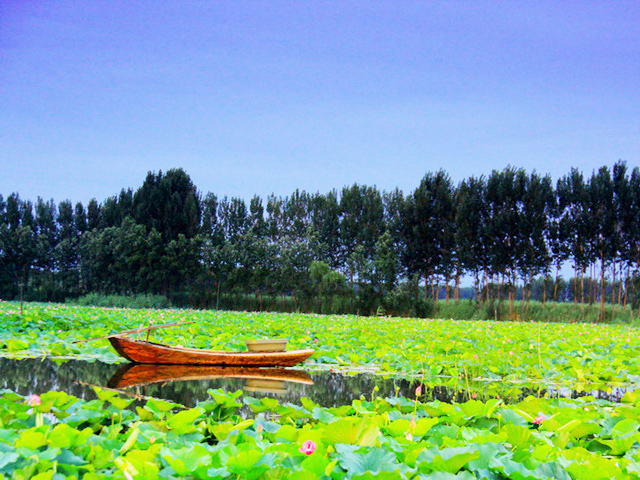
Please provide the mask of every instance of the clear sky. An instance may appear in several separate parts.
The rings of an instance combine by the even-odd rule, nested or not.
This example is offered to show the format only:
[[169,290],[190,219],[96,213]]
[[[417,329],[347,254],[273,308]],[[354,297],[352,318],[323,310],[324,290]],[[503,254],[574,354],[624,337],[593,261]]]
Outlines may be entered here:
[[444,168],[456,182],[511,165],[552,175],[554,180],[576,167],[587,173],[623,158],[631,166],[640,165],[640,4],[637,0],[423,1],[278,1],[0,0],[0,194],[19,192],[22,198],[86,201],[94,197],[101,201],[125,188],[139,188],[148,172],[183,167],[203,193],[251,198],[254,194],[288,196],[295,188],[324,192],[358,182],[388,191],[398,187],[409,194],[427,172]]

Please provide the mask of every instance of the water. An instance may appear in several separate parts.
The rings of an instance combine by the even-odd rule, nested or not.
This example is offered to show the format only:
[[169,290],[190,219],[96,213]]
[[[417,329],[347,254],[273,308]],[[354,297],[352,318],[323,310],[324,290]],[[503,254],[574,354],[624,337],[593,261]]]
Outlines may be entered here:
[[[42,393],[51,390],[61,390],[77,397],[89,400],[97,398],[92,386],[121,389],[125,394],[151,396],[168,400],[188,406],[193,406],[198,402],[209,398],[208,389],[221,389],[232,392],[242,390],[247,395],[258,398],[266,396],[277,398],[281,401],[299,404],[303,396],[325,407],[342,406],[360,398],[404,396],[413,400],[418,379],[390,378],[372,374],[347,375],[330,371],[306,371],[302,369],[259,369],[142,365],[122,364],[118,365],[72,360],[62,362],[49,359],[16,359],[0,358],[0,388],[7,388],[25,396]],[[422,401],[437,400],[447,402],[467,400],[472,395],[459,385],[423,388]],[[574,397],[586,395],[567,388],[517,388],[518,392],[505,401],[515,401],[529,394]],[[628,389],[624,387],[615,387],[608,392],[606,388],[590,392],[594,396],[617,402]],[[483,392],[483,385],[474,384],[474,390]]]

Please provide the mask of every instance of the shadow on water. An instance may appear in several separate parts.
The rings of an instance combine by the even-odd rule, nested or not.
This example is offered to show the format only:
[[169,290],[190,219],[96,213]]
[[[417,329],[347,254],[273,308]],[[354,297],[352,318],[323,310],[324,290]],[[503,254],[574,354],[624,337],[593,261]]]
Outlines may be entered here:
[[[399,378],[389,378],[371,374],[348,375],[329,371],[317,371],[307,372],[302,369],[210,367],[202,366],[111,364],[71,360],[65,361],[46,359],[23,359],[19,360],[0,358],[0,388],[7,388],[25,396],[52,390],[62,390],[74,396],[88,400],[96,398],[92,385],[120,389],[126,393],[161,398],[192,407],[198,402],[209,398],[207,389],[221,389],[232,392],[242,390],[247,395],[258,398],[266,396],[277,398],[281,401],[299,404],[303,396],[324,407],[333,407],[348,404],[362,396],[366,398],[402,396],[415,399],[415,391],[418,381]],[[462,402],[469,399],[469,393],[459,388],[443,386],[422,389],[421,401],[438,400],[445,402]],[[537,389],[519,388],[518,393],[505,401],[516,401],[529,394],[542,396],[546,394],[573,398],[588,394],[567,389]],[[589,395],[617,402],[627,389],[618,387],[608,391],[591,391]]]

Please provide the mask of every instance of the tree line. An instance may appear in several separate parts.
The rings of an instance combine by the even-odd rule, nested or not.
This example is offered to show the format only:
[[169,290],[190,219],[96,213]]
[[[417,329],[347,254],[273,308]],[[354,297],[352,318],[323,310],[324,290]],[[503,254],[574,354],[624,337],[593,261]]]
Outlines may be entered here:
[[[512,313],[515,300],[572,301],[578,304],[613,304],[614,308],[639,307],[640,292],[636,292],[640,254],[640,168],[629,170],[625,162],[617,162],[611,170],[605,166],[587,176],[575,168],[554,184],[550,176],[511,167],[484,176],[471,176],[455,185],[445,170],[427,173],[414,191],[406,195],[398,189],[383,193],[375,187],[356,184],[323,194],[296,190],[289,196],[252,197],[250,201],[200,193],[184,169],[149,172],[140,189],[126,189],[100,203],[96,199],[83,203],[23,200],[17,192],[0,198],[0,298],[60,301],[93,292],[128,295],[146,293],[164,295],[179,305],[226,308],[279,309],[326,312],[426,314],[440,295],[446,302],[459,300],[461,278],[473,278],[476,302],[507,302]],[[565,263],[573,265],[574,277],[567,282],[558,274]]]

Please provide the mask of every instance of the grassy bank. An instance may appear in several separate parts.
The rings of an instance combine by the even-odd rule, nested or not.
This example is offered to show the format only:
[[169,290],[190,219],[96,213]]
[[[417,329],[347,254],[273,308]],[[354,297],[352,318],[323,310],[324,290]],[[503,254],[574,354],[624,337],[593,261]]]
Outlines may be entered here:
[[637,310],[633,312],[629,306],[624,310],[617,305],[614,309],[612,304],[605,304],[605,311],[604,318],[600,318],[600,305],[575,304],[567,302],[547,302],[543,305],[541,301],[531,301],[527,303],[520,301],[515,301],[511,311],[508,301],[500,302],[495,301],[483,303],[478,303],[473,300],[469,300],[447,303],[441,299],[433,311],[431,318],[448,318],[460,320],[508,320],[538,322],[560,322],[571,323],[575,322],[598,323],[631,324],[635,325],[640,324],[640,317]]

